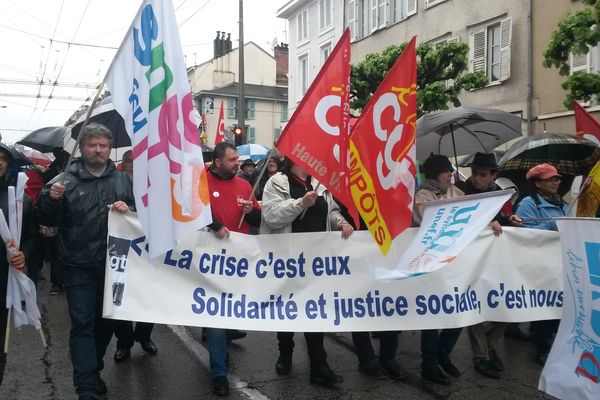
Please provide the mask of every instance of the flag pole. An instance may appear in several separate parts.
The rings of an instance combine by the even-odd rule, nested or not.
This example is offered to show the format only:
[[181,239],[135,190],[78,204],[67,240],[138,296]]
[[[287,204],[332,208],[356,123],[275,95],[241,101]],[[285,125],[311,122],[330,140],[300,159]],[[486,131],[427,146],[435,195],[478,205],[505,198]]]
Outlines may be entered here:
[[[254,196],[262,177],[263,176],[268,164],[268,160],[275,154],[275,146],[273,146],[269,151],[266,157],[266,161],[263,165],[259,174],[253,186],[252,191],[248,199],[246,200],[251,201],[254,197]],[[240,220],[238,224],[238,229],[240,228],[243,222],[245,215],[246,214],[242,213]]]
[[8,353],[9,346],[10,332],[10,326],[12,314],[12,307],[8,308],[7,319],[6,323],[7,323],[5,334],[4,353]]
[[142,0],[141,4],[132,22],[126,32],[116,53],[111,62],[106,72],[102,81],[99,85],[97,91],[91,104],[87,112],[86,117],[81,127],[80,132],[77,138],[73,151],[70,155],[65,170],[67,170],[71,164],[74,157],[73,157],[79,146],[81,138],[81,131],[88,125],[91,114],[100,97],[100,94],[105,85],[110,72],[118,56],[122,50],[123,46],[127,39],[133,23],[141,13],[147,0]]

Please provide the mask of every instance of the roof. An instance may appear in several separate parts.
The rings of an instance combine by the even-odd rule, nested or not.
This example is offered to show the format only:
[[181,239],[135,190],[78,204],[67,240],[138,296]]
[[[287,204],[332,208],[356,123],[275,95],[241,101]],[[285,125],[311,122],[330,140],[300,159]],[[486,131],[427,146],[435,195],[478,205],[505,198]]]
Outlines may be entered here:
[[306,2],[297,0],[290,0],[279,8],[276,13],[277,17],[285,19],[289,19],[300,7],[307,5]]
[[[281,86],[273,86],[250,84],[245,84],[245,90],[244,97],[247,98],[259,99],[273,101],[280,101],[285,102],[288,98],[288,88]],[[194,97],[205,96],[238,97],[238,82],[233,83],[233,84],[212,90],[200,91],[194,94]]]
[[[222,58],[230,56],[235,53],[239,52],[239,45],[238,47],[232,48],[231,51],[220,57],[214,58],[214,57],[200,64],[194,65],[186,68],[187,72],[197,69],[207,64],[212,63]],[[244,50],[251,46],[255,47],[263,53],[269,57],[274,60],[274,56],[268,53],[265,49],[254,42],[250,41],[244,44]]]

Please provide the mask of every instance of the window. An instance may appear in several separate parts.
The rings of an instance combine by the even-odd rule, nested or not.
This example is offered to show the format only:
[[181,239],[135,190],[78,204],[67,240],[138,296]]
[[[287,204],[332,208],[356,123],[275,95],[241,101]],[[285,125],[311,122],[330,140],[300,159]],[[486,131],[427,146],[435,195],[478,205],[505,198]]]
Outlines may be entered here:
[[[387,0],[349,0],[347,13],[348,17],[348,25],[351,31],[351,40],[361,39],[368,36],[376,30],[383,28],[387,25]],[[407,0],[410,2],[415,2],[416,7],[416,0]]]
[[332,0],[319,0],[319,31],[324,31],[332,26]]
[[346,12],[347,18],[347,25],[350,31],[350,36],[351,42],[357,38],[357,5],[356,0],[347,0],[347,8]]
[[425,0],[425,8],[428,8],[438,4],[447,1],[445,0]]
[[305,53],[298,58],[298,101],[302,98],[306,92],[308,88],[309,80],[309,64],[308,53]]
[[416,13],[417,9],[417,0],[394,0],[394,21],[396,22],[401,21]]
[[255,143],[256,139],[255,134],[255,127],[248,127],[246,133],[246,139],[247,143]]
[[591,56],[592,50],[585,54],[575,54],[571,53],[569,58],[570,72],[571,75],[576,72],[591,72]]
[[370,29],[369,34],[381,28],[385,27],[386,23],[386,0],[369,0],[369,13]]
[[282,129],[280,128],[275,128],[274,131],[274,142],[278,140],[281,135],[282,131]]
[[474,72],[479,71],[484,72],[491,82],[500,82],[510,78],[510,54],[511,32],[511,19],[507,18],[499,22],[493,23],[477,29],[471,32],[470,39],[470,71]]
[[286,122],[288,119],[288,103],[286,102],[282,103],[281,104],[281,122]]
[[305,9],[298,14],[296,19],[297,29],[297,43],[303,42],[308,40],[308,9]]
[[328,42],[320,46],[320,67],[324,64],[328,57],[331,53],[332,49],[332,42]]
[[246,110],[245,114],[245,118],[251,120],[255,119],[255,100],[253,99],[245,99],[245,106]]
[[232,119],[236,119],[237,117],[237,98],[229,98],[228,101],[228,105],[227,114],[228,118]]

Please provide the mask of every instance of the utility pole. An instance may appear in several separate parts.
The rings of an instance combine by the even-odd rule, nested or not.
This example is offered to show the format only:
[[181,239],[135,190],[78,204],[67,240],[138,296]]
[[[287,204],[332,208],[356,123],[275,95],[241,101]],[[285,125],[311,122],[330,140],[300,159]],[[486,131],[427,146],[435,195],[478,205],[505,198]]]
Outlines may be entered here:
[[244,73],[244,56],[243,11],[243,0],[239,0],[239,44],[238,53],[239,57],[238,82],[238,121],[238,127],[242,128],[241,141],[242,144],[247,143],[247,134],[245,124],[245,109],[244,88],[245,84]]

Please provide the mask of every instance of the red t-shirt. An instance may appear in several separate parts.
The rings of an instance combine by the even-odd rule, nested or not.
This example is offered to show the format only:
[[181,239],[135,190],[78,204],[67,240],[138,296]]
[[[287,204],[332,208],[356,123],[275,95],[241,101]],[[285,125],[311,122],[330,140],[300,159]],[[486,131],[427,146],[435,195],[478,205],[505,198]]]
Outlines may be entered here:
[[[242,213],[241,207],[238,203],[238,197],[248,200],[253,189],[248,182],[241,178],[235,176],[231,179],[222,179],[216,176],[209,170],[207,174],[210,197],[210,203],[213,220],[221,223],[231,231],[246,233],[250,233],[250,227],[245,218],[240,228],[238,226]],[[254,209],[261,208],[253,197]]]

